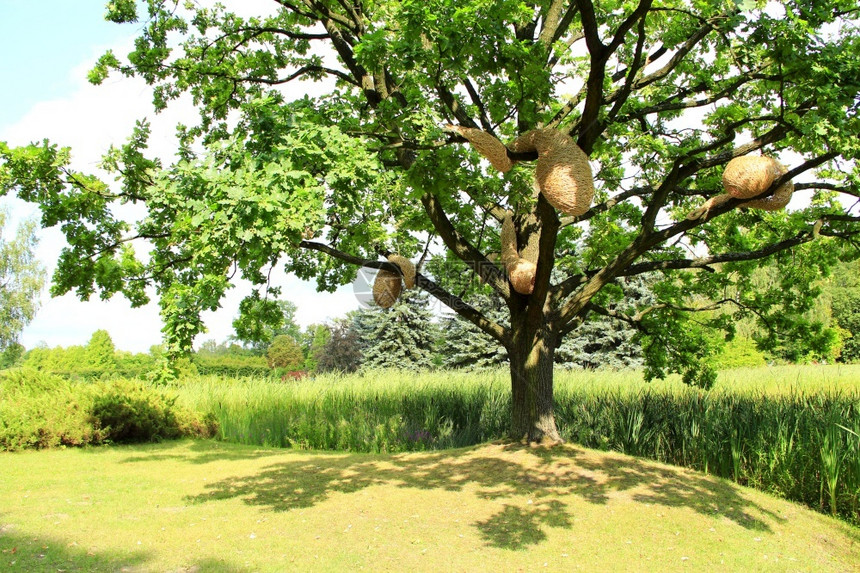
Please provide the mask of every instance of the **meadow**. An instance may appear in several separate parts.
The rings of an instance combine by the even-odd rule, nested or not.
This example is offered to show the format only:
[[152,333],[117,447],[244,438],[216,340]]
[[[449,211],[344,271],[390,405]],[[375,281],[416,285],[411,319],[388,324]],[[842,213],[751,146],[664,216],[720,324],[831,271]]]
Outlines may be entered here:
[[[617,451],[714,474],[860,523],[860,366],[785,366],[722,371],[717,386],[708,392],[692,388],[675,379],[646,383],[638,372],[599,372],[559,371],[556,376],[556,417],[564,440],[590,448]],[[457,448],[504,438],[510,413],[508,372],[503,370],[483,373],[449,372],[424,373],[372,372],[350,376],[326,376],[294,382],[208,378],[189,380],[174,388],[180,405],[214,416],[220,440],[252,445],[358,452],[397,452]]]
[[451,450],[385,454],[303,451],[184,439],[154,444],[0,452],[0,570],[20,572],[70,571],[101,572],[379,571],[669,571],[852,572],[860,561],[860,534],[856,527],[801,506],[713,476],[621,454],[566,445],[549,449],[498,442]]
[[[508,372],[504,370],[483,373],[453,372],[416,373],[389,371],[288,381],[256,378],[191,377],[168,386],[154,387],[144,382],[117,381],[88,384],[43,377],[5,376],[0,397],[0,446],[10,449],[215,435],[218,440],[252,446],[361,453],[385,453],[448,450],[504,439],[510,414]],[[559,371],[556,375],[556,412],[559,429],[567,442],[603,451],[613,450],[722,477],[838,516],[856,524],[860,522],[860,366],[817,366],[770,367],[722,371],[715,389],[704,391],[686,386],[677,379],[646,383],[638,372],[593,372]]]

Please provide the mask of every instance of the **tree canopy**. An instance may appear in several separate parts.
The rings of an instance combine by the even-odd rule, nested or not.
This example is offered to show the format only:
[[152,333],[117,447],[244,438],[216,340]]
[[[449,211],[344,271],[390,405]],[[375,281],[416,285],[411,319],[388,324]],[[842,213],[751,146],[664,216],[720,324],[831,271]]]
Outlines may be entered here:
[[45,282],[46,274],[42,265],[35,257],[35,248],[37,244],[36,225],[34,221],[25,221],[17,230],[13,239],[9,240],[5,238],[6,225],[8,214],[6,210],[0,208],[0,351],[17,346],[18,337],[23,329],[34,317],[38,307],[39,297]]
[[[438,0],[275,0],[268,12],[248,17],[219,4],[210,7],[170,0],[114,0],[108,4],[108,19],[140,28],[132,53],[102,55],[89,77],[96,83],[115,73],[144,78],[154,89],[154,107],[161,110],[179,97],[193,98],[200,121],[180,128],[180,159],[167,167],[146,155],[147,124],[141,121],[127,144],[109,151],[102,165],[120,181],[113,186],[68,168],[69,151],[49,143],[14,149],[0,145],[0,189],[41,205],[43,226],[61,224],[69,244],[54,275],[52,292],[108,297],[121,292],[137,305],[147,301],[146,286],[157,290],[169,349],[184,351],[203,327],[199,313],[217,308],[233,277],[240,274],[260,289],[241,306],[259,321],[276,320],[280,309],[258,302],[280,294],[268,282],[275,266],[329,289],[353,280],[358,266],[401,271],[383,258],[394,253],[416,260],[430,254],[416,283],[504,346],[512,366],[513,436],[557,438],[552,413],[552,366],[555,347],[593,312],[633,325],[642,340],[649,378],[678,370],[688,382],[706,385],[713,375],[699,358],[708,352],[711,328],[730,330],[738,317],[753,316],[778,337],[801,333],[792,318],[804,314],[815,294],[814,281],[838,259],[857,257],[858,210],[845,207],[860,197],[858,94],[860,90],[858,7],[853,0],[759,2],[744,1]],[[590,160],[596,194],[585,213],[560,214],[534,186],[536,153],[515,143],[536,128],[572,141]],[[786,166],[755,199],[763,199],[793,181],[795,195],[787,210],[766,211],[725,195],[720,179],[729,160],[752,153],[774,157]],[[503,266],[487,256],[500,250],[500,228],[507,215],[513,219],[517,249],[536,265],[530,295],[514,291]],[[624,294],[616,281],[646,273],[660,275],[651,288],[657,300],[623,312],[609,310]],[[498,138],[514,168],[502,175],[466,142],[466,128]],[[501,298],[511,317],[507,324],[498,323],[463,301],[478,292]],[[753,290],[745,282],[762,258],[777,258],[781,277],[768,288]],[[145,207],[145,216],[133,223],[116,218],[112,205],[130,202]],[[321,82],[323,95],[292,98],[289,86],[302,80]],[[131,245],[148,241],[149,256],[138,256]]]

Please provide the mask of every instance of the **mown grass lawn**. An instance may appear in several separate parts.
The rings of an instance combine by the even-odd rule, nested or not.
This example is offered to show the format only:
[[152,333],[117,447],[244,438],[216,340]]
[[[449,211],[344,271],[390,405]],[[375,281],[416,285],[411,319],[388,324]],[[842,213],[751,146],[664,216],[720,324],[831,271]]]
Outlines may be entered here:
[[860,560],[860,530],[800,506],[710,476],[617,454],[566,446],[549,450],[497,443],[457,450],[388,455],[302,452],[191,440],[150,445],[0,453],[0,567],[15,571],[354,571],[568,571],[575,570],[856,571]]

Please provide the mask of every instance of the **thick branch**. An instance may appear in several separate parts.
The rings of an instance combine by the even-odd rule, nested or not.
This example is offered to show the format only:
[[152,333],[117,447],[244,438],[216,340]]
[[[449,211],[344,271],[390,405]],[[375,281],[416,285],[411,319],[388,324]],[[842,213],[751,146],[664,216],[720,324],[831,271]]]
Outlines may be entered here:
[[[455,295],[449,292],[430,279],[420,273],[416,273],[416,285],[432,295],[458,314],[471,322],[476,326],[506,347],[510,345],[510,331],[505,327],[487,318],[473,307]],[[326,244],[304,240],[299,243],[300,248],[318,251],[343,261],[360,267],[382,269],[401,274],[401,269],[396,265],[387,261],[370,260],[345,253]]]
[[561,218],[561,228],[587,220],[613,207],[619,203],[631,197],[642,196],[649,193],[653,193],[654,189],[650,187],[636,187],[623,192],[616,195],[599,204],[593,206],[585,213],[579,216],[572,216]]
[[700,41],[706,37],[709,32],[713,30],[713,24],[709,22],[699,29],[686,41],[682,47],[677,50],[663,67],[636,82],[634,88],[639,89],[647,86],[665,77],[674,70],[683,59]]
[[544,15],[542,28],[539,35],[538,40],[549,47],[552,43],[561,21],[561,13],[564,2],[561,0],[552,0],[549,7]]
[[618,49],[625,40],[626,34],[632,29],[636,22],[644,19],[651,7],[652,0],[641,0],[635,11],[622,22],[615,34],[612,41],[607,47],[607,51],[606,58],[607,58]]
[[594,12],[594,8],[590,0],[577,0],[587,47],[590,55],[590,69],[585,88],[585,102],[582,114],[577,125],[579,132],[577,143],[584,150],[586,154],[590,154],[593,144],[596,139],[597,121],[603,97],[603,83],[605,75],[605,66],[607,59],[607,48],[599,38],[599,26]]
[[780,252],[808,242],[815,238],[814,230],[804,230],[793,237],[767,246],[754,251],[724,253],[710,256],[687,259],[679,259],[647,262],[631,265],[617,276],[632,276],[657,271],[701,268],[722,263],[756,260],[766,258]]
[[511,295],[510,284],[503,273],[461,235],[454,227],[443,210],[440,200],[434,195],[426,192],[422,197],[422,203],[429,218],[448,249],[470,267],[482,280],[493,288],[507,301]]
[[474,105],[478,108],[480,121],[483,129],[489,133],[493,133],[492,125],[487,114],[486,109],[479,94],[469,78],[464,78],[463,83]]
[[437,93],[442,101],[461,125],[471,128],[476,128],[478,127],[474,120],[469,116],[464,108],[460,106],[454,94],[446,87],[439,82],[436,87]]
[[613,106],[604,122],[605,125],[612,123],[621,108],[628,98],[632,91],[634,78],[639,71],[644,65],[642,61],[642,55],[645,39],[645,27],[646,19],[643,15],[639,22],[638,31],[638,36],[632,63],[624,84],[616,94],[617,98]]

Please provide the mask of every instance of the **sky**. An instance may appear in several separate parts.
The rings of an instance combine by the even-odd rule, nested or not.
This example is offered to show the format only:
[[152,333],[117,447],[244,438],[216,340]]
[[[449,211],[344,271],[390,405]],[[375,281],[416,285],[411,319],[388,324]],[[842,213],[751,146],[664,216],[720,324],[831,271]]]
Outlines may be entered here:
[[[197,113],[188,102],[180,102],[157,116],[151,106],[150,90],[141,80],[111,76],[102,86],[90,86],[85,76],[98,57],[109,48],[121,56],[128,53],[140,24],[119,25],[104,21],[104,0],[0,0],[0,140],[14,146],[45,140],[72,148],[73,168],[87,172],[97,172],[98,161],[111,144],[120,145],[127,139],[136,120],[146,118],[152,123],[151,149],[168,164],[175,149],[174,126]],[[49,347],[86,344],[94,331],[105,328],[119,350],[147,352],[152,345],[161,343],[161,324],[156,303],[134,310],[121,295],[105,302],[97,299],[81,302],[72,294],[50,298],[47,284],[36,317],[22,332],[21,343],[28,349],[45,342]],[[350,284],[340,288],[336,293],[318,293],[313,284],[283,275],[275,278],[275,284],[282,287],[282,297],[298,305],[296,320],[303,327],[337,318],[360,306]],[[239,301],[251,290],[247,284],[240,284],[229,292],[218,311],[203,314],[208,332],[197,336],[196,345],[210,338],[222,343],[233,333],[232,322],[238,312]],[[65,241],[57,229],[44,229],[39,232],[40,243],[37,254],[51,276]],[[6,239],[10,239],[19,221],[38,217],[38,208],[13,198],[0,198],[0,206],[11,212]]]

